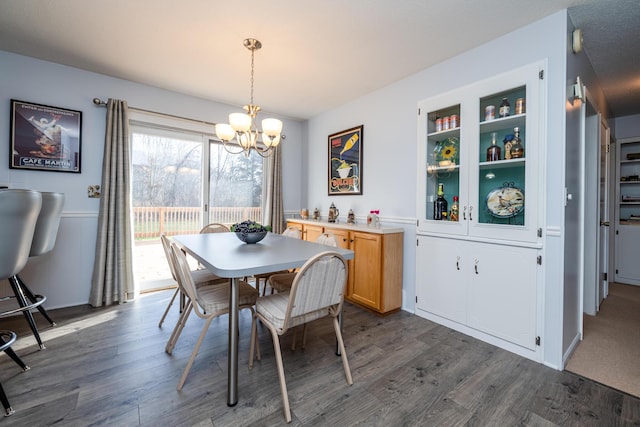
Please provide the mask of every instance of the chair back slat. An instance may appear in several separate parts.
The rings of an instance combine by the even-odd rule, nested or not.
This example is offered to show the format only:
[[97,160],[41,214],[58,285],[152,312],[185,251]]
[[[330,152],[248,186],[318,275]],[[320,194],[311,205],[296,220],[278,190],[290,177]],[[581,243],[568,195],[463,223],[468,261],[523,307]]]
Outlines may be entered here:
[[226,225],[219,223],[211,223],[200,229],[200,234],[209,233],[230,232],[230,230]]
[[176,275],[176,280],[181,291],[188,296],[191,301],[197,301],[196,289],[188,262],[185,254],[182,250],[175,242],[171,242],[170,246],[171,250],[171,259],[174,264],[174,267]]
[[347,281],[347,264],[344,258],[336,252],[326,251],[313,257],[304,264],[296,276],[291,288],[287,313],[288,317],[300,316],[329,307],[338,306],[342,303]]
[[316,238],[315,242],[321,244],[329,246],[337,247],[338,243],[336,238],[334,234],[325,232],[321,234]]
[[295,238],[300,239],[301,237],[301,233],[299,228],[290,226],[285,229],[282,234],[283,236]]
[[172,240],[167,236],[163,233],[160,238],[161,238],[161,242],[163,247],[166,259],[170,268],[171,273],[174,281],[177,281],[177,276],[175,266],[175,264],[172,259],[171,246]]

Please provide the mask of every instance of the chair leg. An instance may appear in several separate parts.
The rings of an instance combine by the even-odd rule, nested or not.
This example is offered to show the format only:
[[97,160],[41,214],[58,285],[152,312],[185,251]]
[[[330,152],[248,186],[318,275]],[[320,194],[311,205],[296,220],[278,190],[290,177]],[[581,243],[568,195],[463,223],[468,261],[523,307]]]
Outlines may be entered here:
[[[16,276],[13,276],[8,279],[13,290],[17,300],[21,307],[26,307],[28,304],[25,296],[17,280]],[[46,348],[43,343],[40,337],[37,326],[32,314],[29,310],[22,311],[26,319],[41,350]]]
[[177,288],[171,299],[162,316],[159,322],[158,327],[161,328],[164,321],[168,313],[174,302],[174,301],[180,292],[179,288]]
[[351,386],[353,383],[352,377],[347,357],[345,349],[344,343],[340,329],[340,326],[337,317],[333,317],[333,322],[337,340],[339,345],[344,369],[347,382]]
[[252,308],[252,320],[251,333],[249,355],[249,368],[251,369],[253,366],[254,359],[261,360],[261,357],[259,345],[259,340],[257,332],[257,317]]
[[185,381],[196,357],[198,353],[200,347],[208,329],[210,324],[214,317],[209,317],[206,321],[200,334],[190,358],[184,370],[181,378],[178,384],[177,389],[178,391],[182,390]]
[[290,409],[285,377],[281,352],[279,338],[277,332],[269,327],[272,337],[276,359],[277,366],[280,385],[283,401],[283,406],[285,418],[287,423],[290,423],[292,419]]
[[[34,304],[39,300],[36,297],[30,289],[24,282],[19,275],[15,275],[24,293],[29,300]],[[38,310],[45,319],[49,322],[51,326],[55,326],[56,324],[48,314],[48,313],[42,304],[36,307]]]
[[176,344],[187,321],[193,307],[192,306],[191,301],[188,301],[186,306],[184,310],[181,314],[170,336],[165,348],[165,353],[171,354]]
[[9,402],[6,394],[1,384],[0,385],[0,400],[2,403],[5,410],[4,416],[6,417],[11,415],[15,413]]

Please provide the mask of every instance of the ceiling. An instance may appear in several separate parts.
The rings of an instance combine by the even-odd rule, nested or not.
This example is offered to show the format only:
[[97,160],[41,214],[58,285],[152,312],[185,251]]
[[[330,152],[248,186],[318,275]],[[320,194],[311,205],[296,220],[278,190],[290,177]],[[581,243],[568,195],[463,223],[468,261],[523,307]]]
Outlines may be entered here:
[[[640,39],[640,3],[636,0],[325,0],[243,0],[120,0],[98,1],[74,0],[22,0],[0,2],[0,49],[111,76],[234,105],[244,105],[250,101],[250,53],[243,45],[243,38],[258,38],[264,46],[256,52],[254,101],[265,110],[296,119],[306,119],[359,97],[565,8],[569,8],[574,23],[584,31],[585,51],[594,66],[615,117],[640,113],[640,58],[638,46]],[[97,93],[88,96],[110,96]]]

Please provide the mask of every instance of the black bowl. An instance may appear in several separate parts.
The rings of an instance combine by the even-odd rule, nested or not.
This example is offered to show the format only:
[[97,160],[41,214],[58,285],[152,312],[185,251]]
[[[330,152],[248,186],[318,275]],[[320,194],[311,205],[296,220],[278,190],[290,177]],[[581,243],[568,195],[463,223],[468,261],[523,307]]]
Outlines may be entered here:
[[261,232],[255,232],[249,233],[235,232],[235,235],[242,241],[248,244],[254,244],[259,242],[264,239],[264,238],[268,232],[267,231],[263,231]]

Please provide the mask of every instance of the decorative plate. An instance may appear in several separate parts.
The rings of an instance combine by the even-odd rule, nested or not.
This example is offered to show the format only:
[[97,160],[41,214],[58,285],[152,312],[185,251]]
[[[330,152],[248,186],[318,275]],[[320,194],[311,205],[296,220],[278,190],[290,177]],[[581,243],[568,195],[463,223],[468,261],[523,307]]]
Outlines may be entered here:
[[487,208],[490,214],[499,218],[509,218],[517,215],[524,210],[524,194],[522,190],[513,186],[512,184],[505,184],[503,187],[497,188],[489,192],[486,199]]

